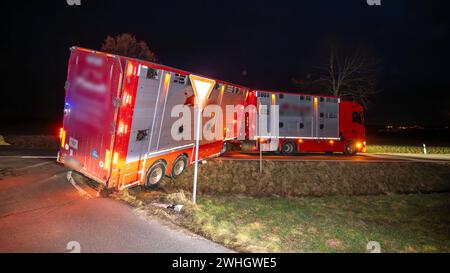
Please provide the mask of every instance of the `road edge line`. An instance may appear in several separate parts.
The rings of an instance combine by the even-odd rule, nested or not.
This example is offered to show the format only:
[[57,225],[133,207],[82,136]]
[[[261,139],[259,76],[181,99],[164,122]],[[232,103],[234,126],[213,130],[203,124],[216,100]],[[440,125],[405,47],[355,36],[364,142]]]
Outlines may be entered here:
[[82,196],[87,197],[87,199],[91,199],[93,198],[89,193],[84,190],[79,186],[76,183],[72,176],[72,171],[68,171],[66,177],[69,182]]

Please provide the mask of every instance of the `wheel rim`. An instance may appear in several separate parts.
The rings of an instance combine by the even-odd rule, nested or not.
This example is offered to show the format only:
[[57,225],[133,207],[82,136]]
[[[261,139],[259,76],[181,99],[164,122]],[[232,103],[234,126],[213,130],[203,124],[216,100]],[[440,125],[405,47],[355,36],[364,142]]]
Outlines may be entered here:
[[163,172],[161,168],[159,167],[157,167],[151,172],[149,181],[151,185],[157,184],[160,180],[162,177]]
[[184,160],[180,160],[175,164],[174,169],[174,174],[177,176],[181,174],[184,170],[185,166],[185,164]]
[[347,146],[347,153],[349,153],[349,154],[353,153],[353,145],[349,144]]
[[292,153],[293,149],[293,147],[291,143],[286,143],[288,144],[285,144],[284,148],[284,152],[287,153]]

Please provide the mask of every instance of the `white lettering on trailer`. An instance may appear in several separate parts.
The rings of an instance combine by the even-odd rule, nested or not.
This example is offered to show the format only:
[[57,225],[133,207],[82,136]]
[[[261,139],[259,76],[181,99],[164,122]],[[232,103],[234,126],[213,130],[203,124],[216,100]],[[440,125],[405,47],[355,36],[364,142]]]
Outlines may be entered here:
[[92,65],[100,67],[103,66],[103,62],[104,63],[103,59],[92,55],[88,55],[86,59],[87,63],[91,64]]
[[75,81],[77,85],[78,85],[87,90],[93,91],[99,93],[105,93],[107,89],[106,85],[104,84],[96,84],[85,79],[86,78],[81,77],[77,77]]

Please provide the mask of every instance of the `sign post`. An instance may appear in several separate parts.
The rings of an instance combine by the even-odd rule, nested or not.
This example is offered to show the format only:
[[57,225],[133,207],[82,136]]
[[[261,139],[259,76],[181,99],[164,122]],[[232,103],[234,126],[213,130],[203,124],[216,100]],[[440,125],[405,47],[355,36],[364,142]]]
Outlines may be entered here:
[[262,158],[263,160],[262,145],[262,140],[259,136],[258,140],[259,138],[259,142],[260,158],[260,174],[264,173],[263,172],[263,163]]
[[197,118],[196,133],[195,156],[194,178],[193,191],[193,203],[196,204],[196,196],[198,176],[199,147],[200,143],[200,135],[201,129],[202,113],[204,105],[215,85],[215,80],[213,80],[193,75],[189,75],[189,76],[193,89],[197,104]]

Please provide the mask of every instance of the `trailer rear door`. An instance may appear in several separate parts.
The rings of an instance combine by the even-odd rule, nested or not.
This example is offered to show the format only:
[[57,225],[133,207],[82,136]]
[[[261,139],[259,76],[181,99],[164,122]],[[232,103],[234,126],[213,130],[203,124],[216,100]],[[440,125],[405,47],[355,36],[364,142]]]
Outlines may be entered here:
[[66,85],[66,95],[64,115],[64,134],[60,149],[62,162],[101,182],[105,182],[109,179],[113,145],[115,133],[118,101],[116,98],[119,96],[122,71],[119,58],[111,55],[102,54],[76,48],[72,48]]

